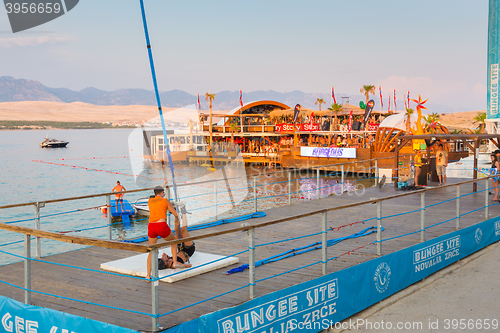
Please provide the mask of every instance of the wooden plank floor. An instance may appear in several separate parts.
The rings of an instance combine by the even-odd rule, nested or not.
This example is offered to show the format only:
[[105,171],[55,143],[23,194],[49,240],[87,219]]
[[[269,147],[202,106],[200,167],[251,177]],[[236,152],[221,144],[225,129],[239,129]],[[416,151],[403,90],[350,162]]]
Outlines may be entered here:
[[[39,291],[141,312],[151,313],[151,287],[149,282],[126,277],[74,269],[32,261],[32,289]],[[235,266],[218,270],[171,284],[160,283],[160,313],[165,313],[248,284],[248,271],[227,276],[222,273]],[[31,299],[33,304],[133,329],[151,331],[151,320],[150,316],[120,311],[33,293]],[[245,222],[252,224],[305,213],[320,209],[394,195],[401,192],[395,189],[391,183],[381,189],[369,188],[358,194],[350,193],[267,210],[267,217]],[[255,233],[256,245],[321,232],[321,214],[257,229]],[[240,290],[160,318],[160,326],[167,328],[211,312],[236,305],[248,300],[248,288]],[[48,261],[99,270],[101,263],[134,255],[130,252],[91,247],[43,258]],[[248,248],[248,236],[246,232],[240,232],[196,241],[197,250],[228,256]],[[257,283],[255,293],[259,296],[321,276],[321,264]],[[256,268],[256,280],[261,279],[317,261],[321,260],[321,249]],[[328,213],[328,227],[337,227],[362,220],[376,217],[376,205],[369,204],[361,206]],[[420,212],[383,219],[384,239],[420,230]],[[376,245],[369,245],[328,263],[328,272],[334,272],[376,258]],[[321,241],[321,234],[288,242],[256,248],[256,261],[284,251]],[[382,202],[383,217],[420,209],[420,194]],[[427,226],[455,217],[456,208],[455,200],[425,209]],[[328,258],[338,256],[375,240],[376,234],[358,238],[348,239],[328,248]],[[381,243],[384,255],[419,243],[421,234],[417,233]],[[23,276],[23,262],[0,267],[0,280],[22,286]],[[347,236],[371,226],[376,226],[376,219],[328,232],[329,239]],[[485,194],[481,191],[461,199],[461,214],[485,205]],[[455,197],[456,187],[449,187],[427,192],[425,196],[427,205]],[[431,239],[455,230],[455,220],[426,230],[426,239]],[[0,294],[20,301],[24,300],[24,291],[4,284],[0,284]],[[483,210],[461,217],[461,227],[465,227],[485,220]],[[192,232],[193,236],[219,230],[230,229],[240,224],[234,224]],[[497,216],[500,211],[500,206],[490,206],[490,217]],[[472,193],[471,184],[461,186],[461,194]],[[241,264],[248,263],[248,254],[238,255]]]

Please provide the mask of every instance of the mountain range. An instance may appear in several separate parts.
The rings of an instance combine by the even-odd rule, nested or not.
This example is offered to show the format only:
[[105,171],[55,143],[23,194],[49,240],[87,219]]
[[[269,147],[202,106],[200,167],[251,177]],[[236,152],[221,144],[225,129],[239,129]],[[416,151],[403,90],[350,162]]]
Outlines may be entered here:
[[[65,88],[50,88],[35,80],[17,79],[10,76],[1,76],[0,81],[0,102],[39,101],[48,101],[69,103],[76,102],[82,102],[97,105],[156,105],[156,99],[153,91],[142,89],[122,89],[111,91],[101,90],[91,87],[76,91]],[[264,91],[243,92],[243,103],[261,100],[272,100],[281,102],[292,107],[299,102],[304,108],[315,109],[319,108],[315,103],[318,98],[323,98],[326,103],[321,108],[325,109],[329,106],[331,98],[330,94],[314,93],[305,93],[297,90],[283,93],[270,90]],[[159,93],[163,107],[182,107],[196,103],[198,97],[181,90],[172,90]],[[213,110],[229,110],[239,106],[239,91],[222,91],[217,93],[213,103]],[[366,98],[362,95],[350,95],[338,93],[336,99],[338,103],[342,102],[342,97],[348,96],[350,104],[357,105]],[[449,112],[450,107],[442,105],[428,105],[430,112]],[[202,109],[208,109],[208,103],[202,94],[200,101]],[[399,106],[403,109],[404,102],[397,100]],[[376,100],[375,110],[379,109],[377,99]],[[453,108],[455,112],[464,110]]]

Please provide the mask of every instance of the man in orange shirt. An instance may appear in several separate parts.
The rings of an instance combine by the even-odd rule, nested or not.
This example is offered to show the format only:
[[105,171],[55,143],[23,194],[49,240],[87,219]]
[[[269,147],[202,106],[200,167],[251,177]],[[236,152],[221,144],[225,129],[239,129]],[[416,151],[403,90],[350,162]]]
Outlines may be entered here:
[[117,181],[117,185],[112,189],[112,192],[117,192],[117,194],[115,194],[115,197],[116,207],[118,211],[118,202],[122,203],[121,204],[121,209],[123,213],[123,198],[124,194],[118,192],[126,191],[126,190],[120,183],[120,181]]
[[[172,205],[169,200],[165,198],[165,193],[163,187],[159,186],[154,188],[155,196],[150,198],[148,201],[149,210],[150,212],[148,228],[148,241],[149,245],[157,244],[158,235],[167,241],[168,241],[177,239],[174,235],[166,222],[166,218],[167,210],[171,212],[175,217],[175,229],[180,231],[180,221],[179,216],[175,209]],[[174,264],[172,268],[184,268],[184,266],[177,263],[177,245],[171,245],[172,259]],[[151,278],[151,251],[148,256],[147,265],[147,279]]]

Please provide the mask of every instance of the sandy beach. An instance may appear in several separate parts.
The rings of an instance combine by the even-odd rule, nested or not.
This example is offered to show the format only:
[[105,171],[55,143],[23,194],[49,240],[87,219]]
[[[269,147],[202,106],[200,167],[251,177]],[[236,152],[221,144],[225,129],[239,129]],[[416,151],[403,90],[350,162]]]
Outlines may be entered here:
[[[151,119],[158,116],[158,108],[155,106],[131,105],[127,106],[103,106],[84,103],[80,102],[69,103],[36,101],[26,101],[24,102],[12,102],[0,103],[0,120],[49,121],[76,122],[88,121],[105,123],[103,122],[121,123],[125,122],[140,123]],[[175,109],[173,108],[163,108],[164,113]]]
[[[117,106],[103,106],[84,103],[80,102],[68,103],[36,101],[27,101],[23,102],[12,102],[0,103],[0,120],[51,121],[60,121],[77,122],[81,121],[123,123],[127,122],[134,123],[140,123],[158,116],[158,111],[156,106],[139,105]],[[459,129],[476,128],[473,118],[480,112],[487,112],[484,110],[472,111],[440,114],[440,119],[441,123],[450,129],[456,128]],[[177,109],[175,108],[163,108],[164,113]],[[217,113],[226,113],[223,111],[217,111]]]

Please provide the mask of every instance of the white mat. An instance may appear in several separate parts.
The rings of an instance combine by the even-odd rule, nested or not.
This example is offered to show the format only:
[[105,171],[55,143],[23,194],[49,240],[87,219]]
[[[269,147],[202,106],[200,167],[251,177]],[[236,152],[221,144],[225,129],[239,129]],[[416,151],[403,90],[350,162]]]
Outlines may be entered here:
[[[224,256],[212,254],[204,253],[196,251],[190,259],[192,267],[188,269],[169,269],[159,270],[160,281],[171,283],[211,271],[238,263],[239,259],[236,257],[229,257],[213,263],[199,267],[200,265],[219,259],[224,258]],[[148,254],[146,253],[101,264],[100,268],[107,271],[142,277],[146,277],[147,261]],[[170,247],[159,250],[159,259],[164,252],[171,256]],[[175,273],[179,273],[172,277],[171,275]]]

